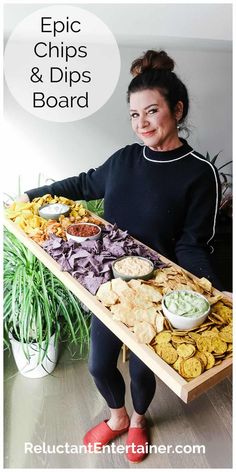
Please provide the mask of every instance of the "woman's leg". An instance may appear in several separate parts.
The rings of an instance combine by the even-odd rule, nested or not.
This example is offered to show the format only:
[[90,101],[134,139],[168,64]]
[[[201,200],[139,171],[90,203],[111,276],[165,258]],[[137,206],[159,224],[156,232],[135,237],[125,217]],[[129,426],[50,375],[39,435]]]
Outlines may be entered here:
[[156,387],[156,382],[154,373],[133,353],[131,351],[130,355],[129,366],[131,381],[130,388],[131,386],[131,393],[134,409],[134,413],[131,420],[131,425],[134,426],[143,424],[144,415],[150,404],[154,396]]
[[154,374],[135,354],[131,353],[130,356],[130,364],[129,362],[131,381],[131,394],[133,402],[134,410],[131,420],[126,445],[127,449],[126,454],[129,461],[137,463],[142,461],[148,454],[147,446],[149,443],[149,437],[148,430],[146,426],[145,413],[151,402],[155,393],[156,383]]
[[107,424],[112,429],[118,430],[126,427],[129,423],[128,415],[124,406],[125,398],[125,384],[122,376],[117,367],[118,358],[122,343],[97,317],[93,315],[91,329],[91,345],[89,359],[89,370],[99,391],[106,401],[110,409],[111,416]]

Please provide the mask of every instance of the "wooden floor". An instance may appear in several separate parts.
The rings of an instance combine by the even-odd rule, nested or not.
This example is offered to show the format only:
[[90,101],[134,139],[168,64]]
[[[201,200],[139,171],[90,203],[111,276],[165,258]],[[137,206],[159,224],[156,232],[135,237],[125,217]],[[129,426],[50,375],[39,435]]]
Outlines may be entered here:
[[[148,411],[147,417],[151,428],[151,439],[153,445],[205,445],[205,453],[154,453],[149,455],[144,462],[135,465],[127,462],[123,454],[58,454],[43,453],[25,454],[24,449],[26,441],[36,445],[65,445],[82,445],[82,438],[87,429],[106,418],[108,412],[103,399],[98,392],[88,371],[86,361],[71,360],[68,353],[64,350],[53,375],[38,379],[28,379],[18,373],[11,355],[5,355],[5,435],[5,468],[77,468],[121,468],[125,469],[136,468],[165,468],[169,469],[214,468],[225,469],[232,468],[232,431],[231,426],[232,412],[231,403],[232,383],[229,377],[188,405],[184,404],[163,382],[157,379],[157,388],[155,397]],[[119,366],[125,378],[127,387],[127,411],[132,411],[129,389],[128,362],[124,364],[120,361]],[[127,435],[122,435],[114,444],[123,444]]]

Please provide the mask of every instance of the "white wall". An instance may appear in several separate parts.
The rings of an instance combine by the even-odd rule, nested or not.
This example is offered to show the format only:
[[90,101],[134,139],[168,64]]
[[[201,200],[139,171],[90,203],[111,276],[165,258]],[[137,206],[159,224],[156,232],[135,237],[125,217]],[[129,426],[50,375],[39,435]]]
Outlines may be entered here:
[[[189,122],[191,133],[189,139],[190,144],[205,155],[207,151],[212,155],[222,150],[218,163],[232,159],[232,106],[231,27],[231,6],[220,4],[196,4],[108,5],[79,4],[98,15],[114,33],[119,45],[121,57],[121,75],[116,89],[112,97],[98,112],[86,119],[69,123],[57,123],[41,120],[23,110],[5,86],[5,172],[3,186],[6,193],[17,193],[17,177],[21,175],[22,186],[21,191],[37,186],[38,173],[42,173],[42,179],[51,177],[57,180],[97,166],[116,150],[128,143],[134,142],[135,138],[130,128],[126,98],[126,91],[130,80],[129,69],[131,61],[148,48],[164,48],[177,64],[176,71],[188,87],[191,103]],[[5,5],[5,38],[7,39],[14,26],[28,14],[45,5],[36,4],[12,5]]]

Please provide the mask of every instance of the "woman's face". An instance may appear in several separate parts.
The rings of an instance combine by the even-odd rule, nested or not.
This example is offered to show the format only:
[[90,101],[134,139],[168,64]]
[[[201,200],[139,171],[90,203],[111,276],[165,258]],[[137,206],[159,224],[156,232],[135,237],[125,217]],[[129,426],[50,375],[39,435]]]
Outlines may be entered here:
[[157,150],[164,150],[176,145],[176,140],[178,140],[176,116],[172,114],[165,99],[157,89],[153,90],[148,89],[130,94],[130,115],[133,130],[136,134],[144,143],[146,145],[152,149]]

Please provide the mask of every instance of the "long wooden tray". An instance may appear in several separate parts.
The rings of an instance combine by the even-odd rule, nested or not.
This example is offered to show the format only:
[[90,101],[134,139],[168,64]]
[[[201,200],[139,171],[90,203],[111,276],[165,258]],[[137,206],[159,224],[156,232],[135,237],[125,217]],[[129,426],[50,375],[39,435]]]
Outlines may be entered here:
[[[15,223],[4,217],[4,226],[20,240],[49,270],[83,303],[131,350],[177,395],[186,403],[187,403],[219,382],[231,373],[232,369],[232,358],[225,359],[220,365],[216,366],[205,372],[198,377],[189,382],[185,381],[177,372],[164,361],[150,348],[146,345],[138,343],[133,333],[122,323],[112,319],[110,311],[100,303],[101,302],[86,289],[74,278],[69,273],[62,271],[60,265],[50,256],[35,242],[26,235]],[[174,266],[179,267],[164,257],[160,256],[161,260]],[[99,218],[105,224],[108,222]],[[216,289],[213,293],[219,293]]]

